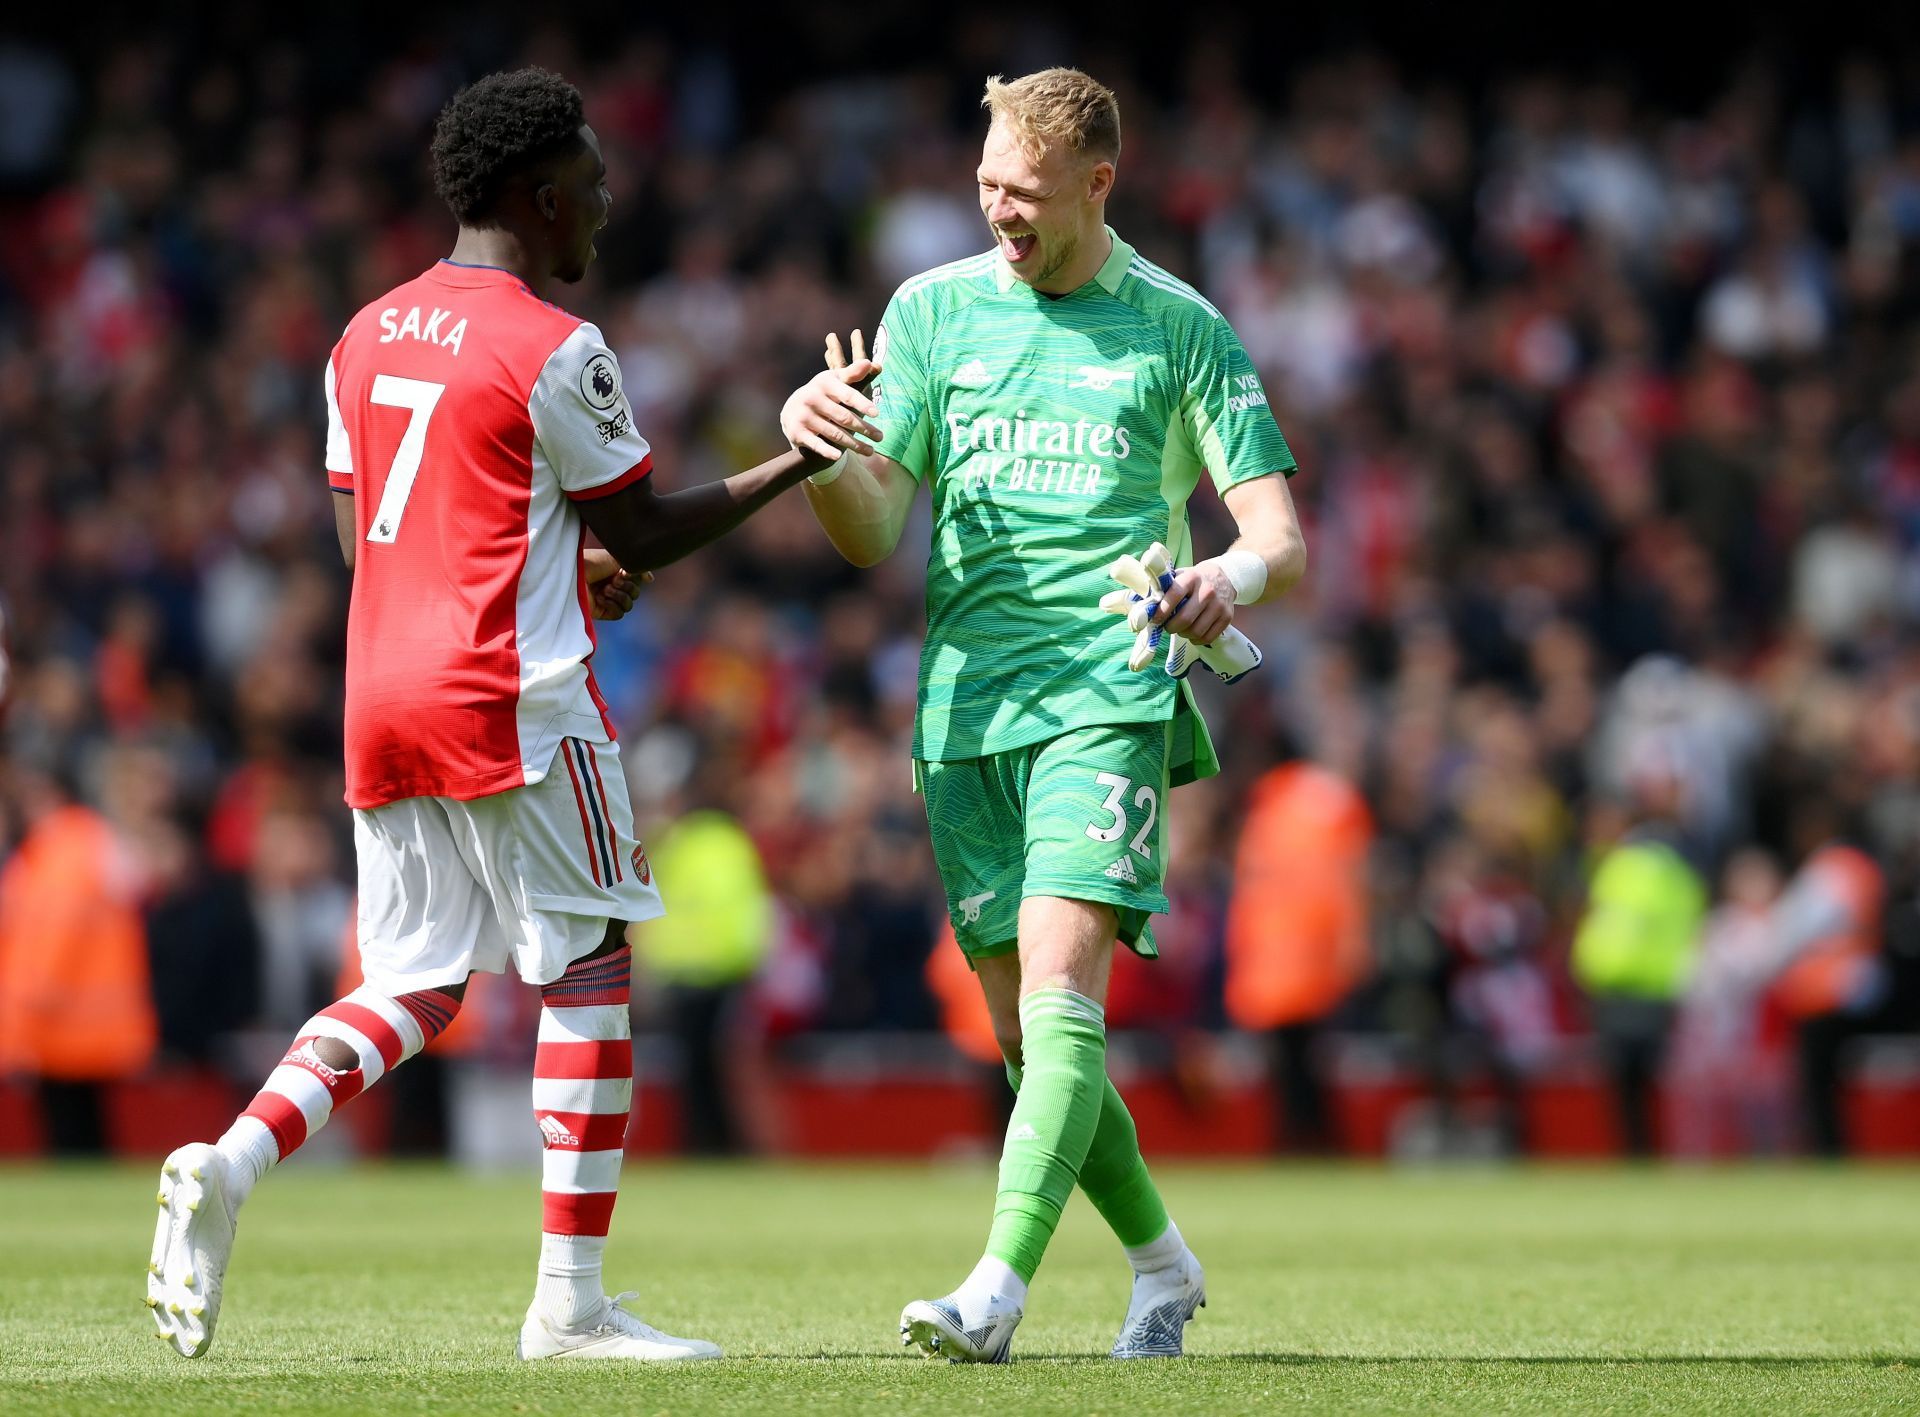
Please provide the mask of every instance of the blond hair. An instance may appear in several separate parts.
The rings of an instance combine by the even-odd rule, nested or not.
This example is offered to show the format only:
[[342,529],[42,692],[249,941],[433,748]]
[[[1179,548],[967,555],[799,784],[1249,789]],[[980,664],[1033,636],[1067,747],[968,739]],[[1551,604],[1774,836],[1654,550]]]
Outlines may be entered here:
[[1056,143],[1095,161],[1117,161],[1121,147],[1119,108],[1114,92],[1080,70],[1057,66],[1006,82],[998,74],[987,79],[982,104],[996,121],[1002,121],[1028,160],[1039,162]]

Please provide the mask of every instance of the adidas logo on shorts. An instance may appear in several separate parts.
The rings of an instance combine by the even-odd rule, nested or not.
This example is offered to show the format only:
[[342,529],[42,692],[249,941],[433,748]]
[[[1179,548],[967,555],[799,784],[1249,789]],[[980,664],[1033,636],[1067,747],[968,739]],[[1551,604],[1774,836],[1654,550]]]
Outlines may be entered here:
[[1103,873],[1106,877],[1131,885],[1137,885],[1139,881],[1129,856],[1123,855],[1112,863]]
[[1023,1123],[1022,1125],[1010,1133],[1008,1139],[1010,1141],[1033,1141],[1039,1139],[1038,1134],[1031,1124]]

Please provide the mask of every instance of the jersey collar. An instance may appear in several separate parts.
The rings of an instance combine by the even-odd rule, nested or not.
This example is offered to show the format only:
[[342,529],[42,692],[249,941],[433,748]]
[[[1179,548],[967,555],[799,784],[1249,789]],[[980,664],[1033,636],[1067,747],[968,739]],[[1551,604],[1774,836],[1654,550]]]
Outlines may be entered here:
[[531,290],[518,275],[502,267],[454,261],[450,258],[439,258],[431,272],[444,284],[458,287],[473,288],[497,284],[509,284]]
[[[1115,294],[1125,276],[1134,254],[1134,248],[1121,240],[1110,226],[1105,228],[1112,242],[1110,255],[1092,279],[1110,294]],[[1003,293],[1010,291],[1016,284],[1022,284],[1004,257],[999,256],[996,268],[998,289]]]

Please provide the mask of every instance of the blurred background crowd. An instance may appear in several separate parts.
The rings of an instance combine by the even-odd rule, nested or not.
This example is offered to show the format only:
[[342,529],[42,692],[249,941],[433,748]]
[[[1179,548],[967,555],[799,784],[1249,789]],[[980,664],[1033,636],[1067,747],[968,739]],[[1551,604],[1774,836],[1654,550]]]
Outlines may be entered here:
[[[1615,1141],[1636,1151],[1843,1150],[1866,1043],[1920,1028],[1920,119],[1912,51],[1768,46],[1688,73],[1496,60],[1449,75],[1391,43],[1285,46],[1227,16],[1150,50],[1027,19],[880,13],[855,63],[809,63],[815,49],[622,21],[416,20],[389,41],[245,10],[102,43],[95,32],[0,39],[0,1068],[36,1096],[50,1145],[98,1142],[98,1081],[184,1067],[251,1082],[351,966],[352,862],[339,739],[345,592],[321,462],[321,364],[350,313],[446,252],[453,230],[425,175],[431,121],[462,80],[529,61],[574,78],[607,155],[614,213],[589,280],[557,298],[604,329],[667,484],[724,476],[776,449],[778,404],[816,366],[823,332],[872,325],[901,278],[986,246],[973,188],[983,76],[1075,61],[1119,90],[1126,133],[1113,226],[1221,306],[1254,357],[1293,449],[1313,568],[1301,590],[1242,619],[1269,656],[1262,675],[1203,695],[1227,771],[1176,795],[1162,962],[1118,971],[1111,1017],[1146,1069],[1188,1079],[1235,1058],[1272,1082],[1275,1142],[1307,1151],[1347,1147],[1339,1097],[1357,1069],[1391,1068],[1421,1097],[1391,1140],[1409,1153],[1531,1148],[1529,1090],[1582,1072],[1613,1087]],[[796,496],[660,578],[595,658],[671,915],[641,935],[643,1053],[679,1082],[685,1143],[708,1151],[766,1144],[764,1079],[826,1037],[918,1059],[941,1030],[985,1066],[907,771],[926,531],[870,573],[841,564]],[[530,1050],[529,1007],[506,985],[474,994],[454,1056],[517,1060]],[[1196,546],[1223,550],[1231,524],[1207,490],[1195,502]]]

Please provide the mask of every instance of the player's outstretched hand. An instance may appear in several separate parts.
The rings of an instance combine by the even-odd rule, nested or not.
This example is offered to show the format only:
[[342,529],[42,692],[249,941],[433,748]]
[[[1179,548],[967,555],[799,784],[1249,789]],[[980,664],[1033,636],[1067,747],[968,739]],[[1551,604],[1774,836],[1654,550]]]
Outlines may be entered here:
[[609,552],[599,548],[587,548],[582,551],[582,559],[590,589],[591,618],[602,621],[618,620],[630,611],[637,599],[640,587],[654,579],[651,572],[643,572],[637,577],[623,569]]
[[828,367],[788,397],[781,414],[782,433],[796,450],[836,460],[849,450],[869,457],[876,453],[871,441],[881,438],[881,430],[865,420],[877,410],[863,390],[880,368],[878,361],[867,356],[860,330],[852,335],[853,357],[851,364],[844,357],[837,333],[826,337]]

